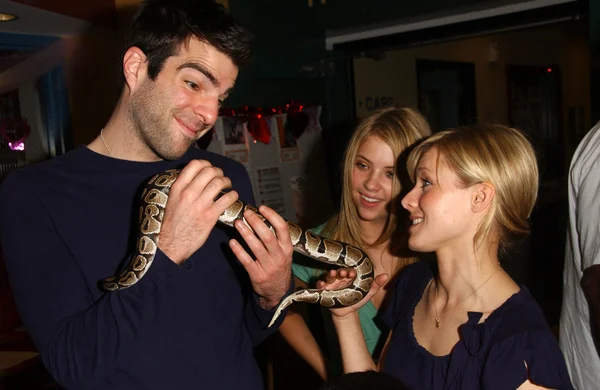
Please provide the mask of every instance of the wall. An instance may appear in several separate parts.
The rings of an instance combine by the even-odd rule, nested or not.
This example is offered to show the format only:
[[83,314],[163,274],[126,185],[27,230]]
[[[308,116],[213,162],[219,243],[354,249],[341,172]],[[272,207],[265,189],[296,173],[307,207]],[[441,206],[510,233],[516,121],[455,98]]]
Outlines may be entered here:
[[[358,116],[366,116],[369,111],[366,105],[367,98],[384,97],[387,101],[391,97],[396,104],[417,107],[417,84],[415,59],[426,59],[463,62],[471,62],[475,64],[477,116],[480,121],[496,121],[508,123],[508,111],[506,77],[505,70],[507,64],[520,65],[557,65],[561,72],[563,95],[563,107],[564,129],[567,129],[567,108],[571,106],[583,106],[585,113],[585,129],[589,128],[590,101],[589,96],[589,54],[586,25],[582,23],[571,23],[485,36],[386,52],[384,60],[377,60],[361,58],[354,60],[356,96],[356,108]],[[499,52],[498,61],[492,64],[488,61],[489,48],[493,43],[497,43]]]
[[[127,26],[135,12],[139,6],[142,2],[142,0],[114,0],[114,5],[116,9],[117,17],[117,23],[118,27],[122,30]],[[227,8],[229,5],[229,0],[217,0],[217,2],[223,4]]]
[[49,11],[53,13],[61,14],[93,23],[110,26],[114,26],[116,21],[116,17],[114,0],[72,1],[74,0],[10,0],[30,6]]
[[103,29],[93,26],[84,33],[72,38],[72,48],[67,58],[65,67],[70,98],[73,141],[73,146],[89,143],[96,137],[109,118],[118,97],[117,77],[119,44],[116,30]]
[[91,142],[99,133],[108,120],[114,108],[119,96],[119,88],[117,82],[120,52],[121,32],[127,25],[142,0],[114,0],[117,16],[118,28],[109,29],[96,26],[91,26],[84,32],[72,38],[72,49],[68,58],[66,69],[71,103],[73,142],[74,146]]
[[[328,0],[323,4],[318,0],[314,0],[315,8],[317,9],[322,26],[327,29],[350,29],[359,26],[378,24],[384,24],[396,20],[413,19],[422,15],[442,14],[451,10],[477,9],[486,8],[486,4],[495,5],[499,4],[498,0],[435,0],[413,1],[367,0]],[[500,3],[505,4],[521,2],[523,0],[506,0]],[[307,4],[306,0],[294,0],[302,3]]]
[[40,103],[39,98],[39,93],[35,82],[22,85],[19,89],[19,97],[21,113],[22,117],[26,119],[31,129],[30,135],[25,142],[25,151],[26,161],[28,164],[44,160],[48,158],[47,133],[42,123]]

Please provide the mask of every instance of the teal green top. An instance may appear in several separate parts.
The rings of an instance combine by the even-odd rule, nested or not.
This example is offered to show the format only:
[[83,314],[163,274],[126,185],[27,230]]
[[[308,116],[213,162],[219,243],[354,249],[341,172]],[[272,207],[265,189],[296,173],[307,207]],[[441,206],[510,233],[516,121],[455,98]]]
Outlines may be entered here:
[[[382,331],[376,324],[375,318],[378,314],[378,311],[372,302],[370,301],[358,310],[358,314],[368,350],[372,357],[380,341]],[[294,262],[292,265],[293,272],[296,277],[306,283],[312,286],[324,275],[326,269],[321,262],[306,257],[305,256],[294,252]],[[325,327],[329,348],[327,352],[332,367],[331,368],[333,374],[337,375],[342,373],[341,351],[340,351],[336,333],[330,318],[330,314],[328,309],[324,309]],[[315,228],[308,230],[315,234],[320,235],[326,225],[323,224]],[[303,264],[299,264],[299,259]]]

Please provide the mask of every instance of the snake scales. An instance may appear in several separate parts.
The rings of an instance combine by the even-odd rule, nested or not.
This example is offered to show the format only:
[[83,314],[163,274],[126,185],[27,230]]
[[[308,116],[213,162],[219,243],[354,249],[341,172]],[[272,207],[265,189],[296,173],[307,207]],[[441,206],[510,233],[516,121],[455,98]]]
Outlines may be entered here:
[[[287,221],[294,250],[319,261],[341,267],[353,267],[357,274],[351,285],[339,290],[327,290],[309,289],[299,290],[286,297],[278,306],[269,325],[273,324],[285,308],[294,302],[317,303],[328,308],[336,308],[350,306],[360,301],[370,289],[374,278],[374,270],[372,262],[364,252],[358,248],[338,241],[327,239],[302,229],[294,223]],[[140,280],[151,266],[158,247],[158,238],[171,186],[181,171],[173,169],[157,174],[148,181],[142,193],[140,211],[140,221],[136,249],[128,266],[119,274],[105,279],[100,283],[103,289],[110,292],[124,289],[132,286]],[[234,203],[220,216],[219,222],[231,227],[237,219],[244,221],[243,214],[246,209],[251,209],[259,215],[272,231],[275,231],[256,208],[239,200]]]

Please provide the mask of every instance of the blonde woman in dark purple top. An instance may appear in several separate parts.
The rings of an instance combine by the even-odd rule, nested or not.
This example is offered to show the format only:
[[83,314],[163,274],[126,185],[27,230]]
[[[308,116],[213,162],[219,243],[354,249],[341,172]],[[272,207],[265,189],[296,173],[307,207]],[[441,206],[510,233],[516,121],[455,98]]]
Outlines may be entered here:
[[[435,253],[435,261],[412,264],[396,282],[394,298],[389,302],[383,318],[391,330],[379,368],[374,364],[365,347],[355,309],[368,301],[369,296],[352,308],[332,310],[334,322],[341,343],[345,372],[352,372],[378,368],[397,377],[410,389],[573,389],[563,357],[539,307],[526,288],[515,283],[499,264],[498,254],[512,238],[529,232],[528,220],[537,198],[538,174],[536,158],[530,143],[519,131],[499,125],[485,125],[441,132],[429,137],[409,155],[408,170],[416,186],[402,199],[402,205],[410,214],[409,247],[415,251]],[[333,288],[347,280],[348,275],[339,271],[336,280],[331,277],[321,287]],[[387,281],[386,275],[379,275],[371,294]]]

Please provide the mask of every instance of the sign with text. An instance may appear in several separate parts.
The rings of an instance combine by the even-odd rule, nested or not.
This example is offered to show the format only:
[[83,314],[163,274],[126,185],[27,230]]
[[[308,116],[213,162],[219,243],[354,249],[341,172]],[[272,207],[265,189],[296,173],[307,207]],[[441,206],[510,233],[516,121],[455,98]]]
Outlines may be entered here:
[[359,107],[364,106],[368,111],[372,111],[381,108],[394,105],[394,98],[390,96],[368,96],[362,100],[358,101]]

